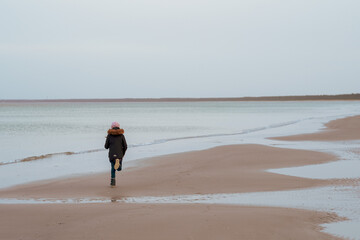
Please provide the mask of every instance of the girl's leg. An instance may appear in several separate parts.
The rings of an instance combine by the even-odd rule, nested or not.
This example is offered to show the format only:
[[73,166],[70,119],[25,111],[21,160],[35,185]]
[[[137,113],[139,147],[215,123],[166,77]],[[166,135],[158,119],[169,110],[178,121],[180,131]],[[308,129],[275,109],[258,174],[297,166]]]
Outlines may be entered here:
[[119,163],[119,167],[118,167],[117,171],[121,171],[122,169],[122,160],[124,159],[120,159]]
[[115,175],[114,162],[111,162],[111,181],[110,185],[113,186],[117,185],[116,184],[115,179]]
[[114,168],[114,162],[111,162],[111,178],[115,178],[115,174],[116,170]]

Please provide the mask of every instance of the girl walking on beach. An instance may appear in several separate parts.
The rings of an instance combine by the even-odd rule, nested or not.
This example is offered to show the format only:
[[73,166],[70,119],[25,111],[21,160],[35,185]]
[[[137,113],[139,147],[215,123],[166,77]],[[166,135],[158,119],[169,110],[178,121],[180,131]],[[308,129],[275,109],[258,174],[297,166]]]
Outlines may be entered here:
[[115,175],[116,171],[121,171],[122,167],[122,160],[124,156],[127,149],[127,145],[124,134],[124,130],[119,128],[121,127],[120,126],[118,122],[113,122],[111,126],[111,129],[108,130],[105,145],[105,149],[109,149],[109,160],[111,164],[111,181],[110,185],[113,187],[117,186],[116,185]]

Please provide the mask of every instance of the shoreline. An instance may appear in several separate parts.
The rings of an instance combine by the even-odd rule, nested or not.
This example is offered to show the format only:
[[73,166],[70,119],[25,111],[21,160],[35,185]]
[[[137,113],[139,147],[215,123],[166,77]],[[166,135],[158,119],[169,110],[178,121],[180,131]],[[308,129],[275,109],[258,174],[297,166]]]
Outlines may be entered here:
[[[116,239],[119,235],[109,229],[116,227],[113,222],[120,223],[120,232],[125,232],[130,239],[148,238],[153,239],[185,238],[204,239],[216,239],[220,238],[233,239],[243,238],[248,239],[341,239],[321,232],[320,224],[339,221],[344,219],[330,213],[305,210],[271,207],[234,206],[210,204],[170,204],[99,203],[95,204],[42,204],[38,206],[22,204],[0,204],[0,209],[3,213],[0,222],[8,239],[17,239],[21,236],[33,236],[37,239],[48,239],[56,234],[57,239],[76,237],[78,239],[99,239],[98,230],[110,239]],[[332,155],[313,151],[288,149],[251,144],[223,146],[205,150],[174,154],[142,160],[140,166],[125,170],[118,175],[118,188],[108,188],[108,174],[97,174],[97,175],[38,182],[0,190],[0,197],[19,198],[36,198],[98,197],[117,198],[147,196],[173,196],[185,194],[231,193],[285,190],[324,186],[335,184],[332,180],[318,180],[294,177],[266,172],[265,169],[324,163],[338,160]],[[334,138],[348,140],[347,135],[351,133],[345,126],[353,119],[350,123],[360,123],[360,116],[330,121],[326,126],[334,129],[326,132],[325,137],[323,132],[315,133],[308,137]],[[138,223],[144,233],[133,228]],[[30,222],[27,216],[35,215]],[[19,230],[18,224],[27,227]],[[260,228],[258,224],[259,219],[263,219]],[[284,140],[288,137],[282,137],[274,139]]]
[[334,120],[329,122],[324,125],[324,128],[319,131],[320,132],[312,133],[302,134],[290,136],[276,137],[272,137],[268,139],[287,141],[339,141],[356,140],[360,140],[360,115],[339,119]]
[[107,198],[153,196],[181,195],[194,194],[234,193],[287,190],[322,186],[330,184],[330,180],[319,180],[294,177],[269,172],[265,170],[272,168],[294,167],[331,162],[338,160],[334,155],[312,151],[289,149],[252,144],[244,144],[240,145],[229,145],[203,150],[172,154],[137,160],[136,166],[126,170],[126,162],[124,162],[125,171],[117,172],[118,188],[108,190],[109,173],[100,173],[78,177],[67,178],[42,181],[11,187],[0,191],[1,196],[7,198],[42,198],[103,197]]

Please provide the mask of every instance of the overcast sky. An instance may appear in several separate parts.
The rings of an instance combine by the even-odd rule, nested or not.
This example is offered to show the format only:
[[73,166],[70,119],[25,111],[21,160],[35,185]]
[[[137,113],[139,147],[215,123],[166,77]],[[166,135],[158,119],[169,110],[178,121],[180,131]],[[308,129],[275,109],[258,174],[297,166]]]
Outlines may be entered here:
[[87,98],[170,97],[229,97],[285,95],[360,93],[360,1],[356,0],[148,0],[42,0],[0,0],[0,99]]

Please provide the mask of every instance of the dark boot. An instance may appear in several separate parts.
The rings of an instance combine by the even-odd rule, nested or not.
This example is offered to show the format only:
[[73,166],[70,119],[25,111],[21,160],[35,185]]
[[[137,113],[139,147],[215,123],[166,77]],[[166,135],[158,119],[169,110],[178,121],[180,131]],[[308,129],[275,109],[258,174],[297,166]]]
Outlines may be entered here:
[[115,187],[116,186],[116,182],[115,178],[111,178],[111,184],[110,182],[111,187]]

